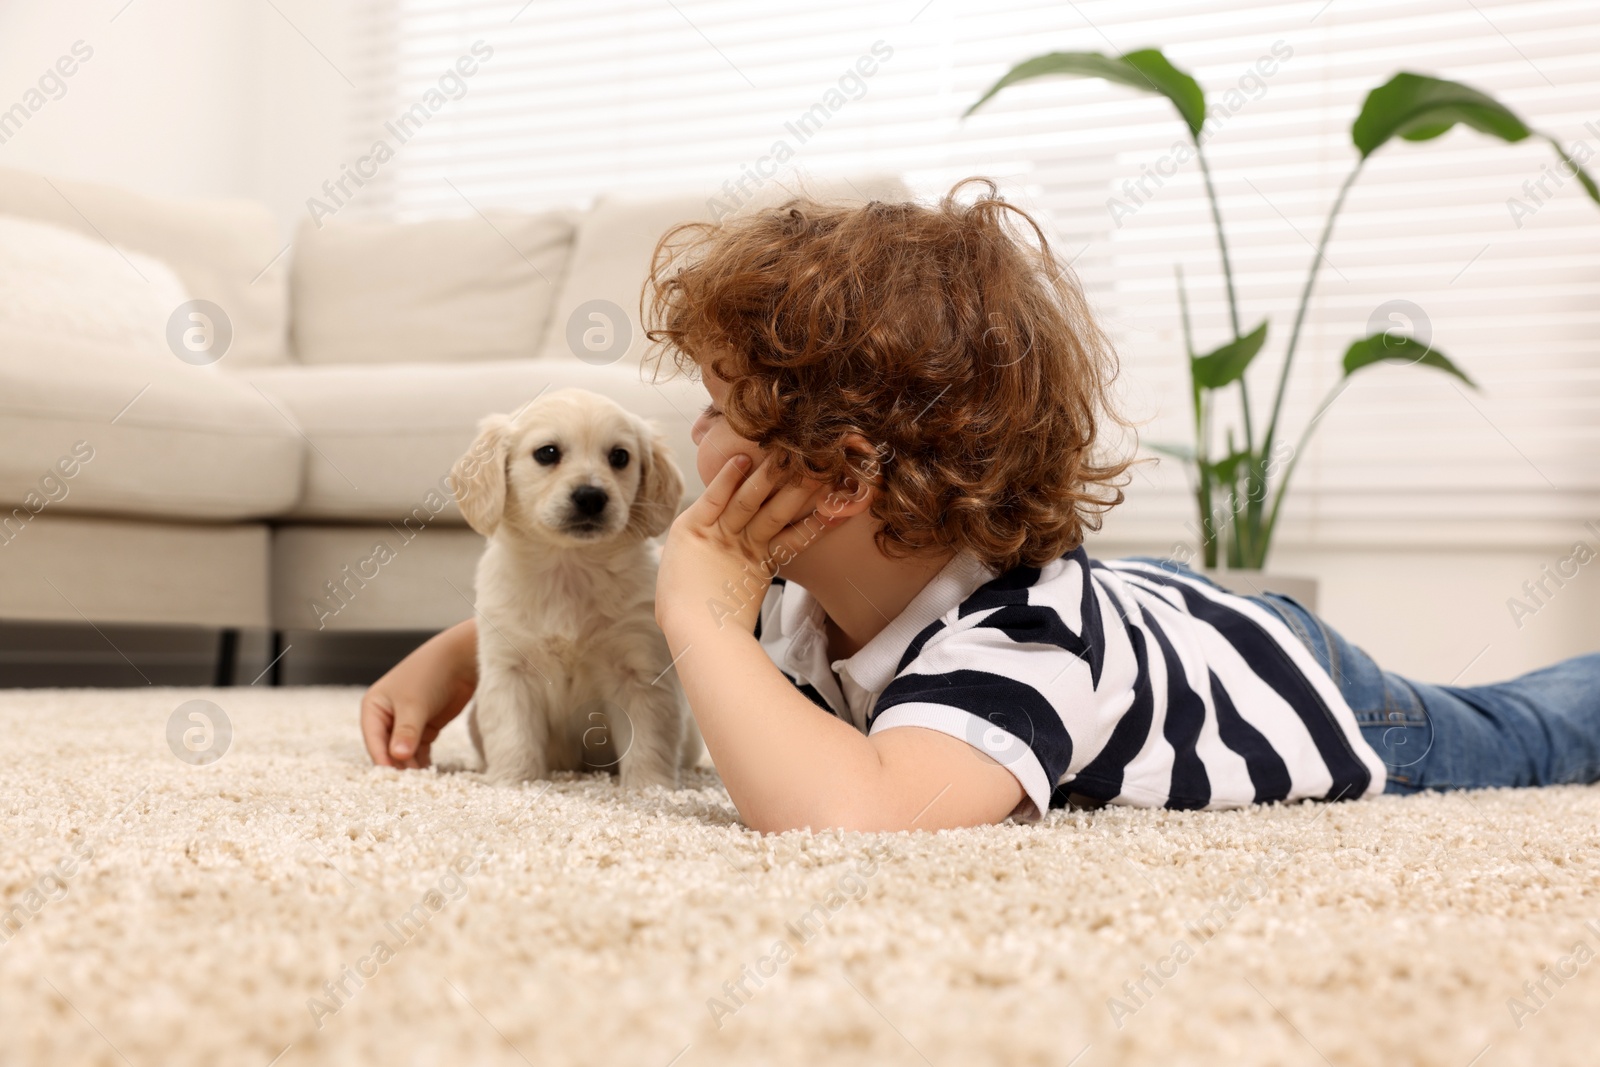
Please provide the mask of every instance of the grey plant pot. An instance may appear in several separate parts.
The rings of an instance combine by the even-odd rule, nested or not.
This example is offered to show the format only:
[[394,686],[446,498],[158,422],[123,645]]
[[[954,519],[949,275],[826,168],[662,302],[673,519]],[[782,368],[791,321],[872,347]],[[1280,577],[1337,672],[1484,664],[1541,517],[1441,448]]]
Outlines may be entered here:
[[1275,593],[1289,596],[1311,611],[1317,611],[1318,589],[1318,580],[1312,577],[1284,575],[1252,569],[1231,570],[1227,569],[1206,569],[1200,571],[1205,577],[1232,592],[1243,595],[1261,595],[1267,593]]

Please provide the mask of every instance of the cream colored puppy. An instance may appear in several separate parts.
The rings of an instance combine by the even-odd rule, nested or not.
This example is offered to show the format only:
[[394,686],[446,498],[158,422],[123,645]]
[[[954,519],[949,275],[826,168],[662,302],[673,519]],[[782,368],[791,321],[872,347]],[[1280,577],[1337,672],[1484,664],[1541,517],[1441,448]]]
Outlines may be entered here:
[[480,421],[478,439],[451,472],[454,490],[464,518],[489,541],[476,571],[479,679],[468,727],[489,779],[503,785],[547,776],[551,771],[619,770],[622,786],[677,785],[679,769],[697,762],[702,744],[670,666],[671,652],[653,617],[657,554],[647,540],[663,532],[673,520],[684,482],[663,440],[648,423],[600,395],[576,388],[544,394],[513,416],[493,414]]

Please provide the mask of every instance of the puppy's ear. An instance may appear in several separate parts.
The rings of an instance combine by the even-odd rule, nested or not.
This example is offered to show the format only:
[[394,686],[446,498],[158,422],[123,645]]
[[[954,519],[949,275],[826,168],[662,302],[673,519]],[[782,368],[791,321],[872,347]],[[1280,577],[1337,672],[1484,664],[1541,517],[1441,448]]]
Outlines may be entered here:
[[453,466],[450,477],[451,486],[463,517],[475,531],[487,537],[493,534],[501,521],[506,495],[506,461],[511,418],[503,413],[485,416],[479,423],[479,435],[465,454]]
[[663,533],[675,519],[684,488],[684,480],[674,461],[672,453],[663,436],[649,423],[641,419],[635,419],[641,448],[639,487],[632,504],[627,530],[641,539],[647,539]]

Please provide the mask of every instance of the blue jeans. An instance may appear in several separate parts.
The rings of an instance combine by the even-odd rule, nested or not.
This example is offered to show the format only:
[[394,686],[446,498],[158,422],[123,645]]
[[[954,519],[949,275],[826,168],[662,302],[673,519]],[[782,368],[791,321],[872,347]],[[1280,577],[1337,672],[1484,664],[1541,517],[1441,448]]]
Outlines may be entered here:
[[1579,656],[1498,684],[1464,687],[1416,683],[1386,670],[1293,599],[1276,593],[1248,598],[1278,613],[1328,672],[1353,710],[1363,735],[1388,768],[1387,793],[1411,794],[1419,791],[1504,786],[1537,786],[1600,781],[1600,653]]

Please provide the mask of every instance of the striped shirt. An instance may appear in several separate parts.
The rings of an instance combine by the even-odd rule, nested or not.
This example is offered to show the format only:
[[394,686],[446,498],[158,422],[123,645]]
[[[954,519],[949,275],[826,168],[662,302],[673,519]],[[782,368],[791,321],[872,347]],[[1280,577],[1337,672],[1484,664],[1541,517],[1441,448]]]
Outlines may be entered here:
[[970,556],[955,557],[890,624],[850,658],[829,661],[822,607],[803,587],[775,579],[762,605],[756,636],[775,664],[811,701],[865,733],[918,725],[963,739],[1011,770],[1027,794],[1014,815],[1028,820],[1076,795],[1093,802],[1187,809],[1223,809],[1270,801],[1354,799],[1383,792],[1386,772],[1331,678],[1276,614],[1251,599],[1225,592],[1186,570],[1147,560],[1092,561],[1081,547],[1040,568],[1022,566],[1002,573]]

